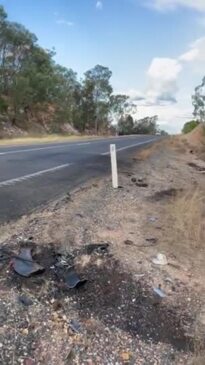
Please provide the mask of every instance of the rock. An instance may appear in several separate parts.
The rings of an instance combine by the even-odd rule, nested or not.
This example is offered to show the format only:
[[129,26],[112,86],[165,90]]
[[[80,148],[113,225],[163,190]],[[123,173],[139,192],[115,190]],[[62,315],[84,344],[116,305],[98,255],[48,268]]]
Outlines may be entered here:
[[134,184],[135,183],[137,182],[137,179],[134,177],[132,177],[131,180]]
[[131,355],[130,357],[130,352],[122,352],[120,355],[121,360],[125,363],[128,362],[129,362]]
[[30,298],[25,295],[20,296],[18,298],[19,302],[25,306],[29,306],[33,304],[33,302]]

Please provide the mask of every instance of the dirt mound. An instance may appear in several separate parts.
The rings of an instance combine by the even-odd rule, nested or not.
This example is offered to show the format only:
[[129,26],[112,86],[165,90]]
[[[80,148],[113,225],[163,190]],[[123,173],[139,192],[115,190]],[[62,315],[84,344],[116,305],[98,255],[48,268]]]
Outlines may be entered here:
[[201,124],[197,126],[192,132],[188,133],[185,137],[186,141],[192,146],[198,147],[203,146],[205,146],[205,128],[204,124]]

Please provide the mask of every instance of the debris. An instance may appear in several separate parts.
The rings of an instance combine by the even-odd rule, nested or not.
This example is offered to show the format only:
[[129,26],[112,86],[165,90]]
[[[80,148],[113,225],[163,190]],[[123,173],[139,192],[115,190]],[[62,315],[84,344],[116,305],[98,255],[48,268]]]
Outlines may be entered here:
[[22,276],[27,277],[28,277],[34,274],[38,274],[42,273],[45,269],[40,265],[37,263],[33,261],[31,254],[31,248],[22,248],[20,251],[19,255],[14,257],[12,262],[14,271]]
[[95,251],[97,251],[99,253],[106,253],[108,250],[108,248],[110,244],[108,243],[103,243],[99,244],[89,244],[85,246],[86,253],[90,255],[91,254]]
[[162,289],[161,290],[161,286],[160,284],[158,288],[154,288],[154,293],[161,299],[165,298],[166,296],[166,295]]
[[70,328],[74,331],[73,332],[77,333],[81,332],[81,327],[80,323],[76,320],[71,320],[69,324]]
[[125,240],[124,243],[126,245],[131,245],[129,246],[134,245],[134,242],[131,240]]
[[132,177],[131,180],[134,184],[135,183],[137,182],[137,179],[134,177]]
[[66,285],[69,289],[78,288],[86,283],[88,281],[85,279],[81,280],[76,272],[74,267],[72,267],[67,270],[65,278]]
[[25,295],[20,296],[18,298],[19,302],[26,306],[29,306],[33,304],[33,302],[30,298]]
[[156,244],[158,240],[157,238],[153,237],[149,238],[146,238],[146,241],[152,244]]
[[148,221],[152,223],[156,222],[158,219],[157,217],[148,217]]
[[137,181],[136,186],[141,187],[145,187],[143,188],[148,187],[148,184],[143,182],[138,182]]
[[166,277],[164,280],[165,282],[169,284],[173,284],[173,280],[169,277]]
[[164,266],[168,264],[168,263],[167,259],[165,255],[161,253],[158,253],[156,257],[154,258],[153,258],[152,262],[157,265],[161,265]]
[[159,285],[158,288],[154,288],[154,303],[152,304],[158,305],[156,304],[160,304],[162,300],[166,297],[166,295],[162,289],[161,290],[161,285]]
[[205,172],[205,166],[200,166],[193,162],[188,163],[189,166],[200,172]]

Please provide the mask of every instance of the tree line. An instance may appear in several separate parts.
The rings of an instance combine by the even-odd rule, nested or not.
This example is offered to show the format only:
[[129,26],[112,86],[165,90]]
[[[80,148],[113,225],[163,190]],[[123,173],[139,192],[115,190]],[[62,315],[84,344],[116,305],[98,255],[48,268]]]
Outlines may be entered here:
[[76,73],[72,70],[55,63],[54,58],[55,52],[44,49],[38,45],[36,36],[20,24],[8,21],[7,15],[2,6],[0,8],[0,113],[8,115],[13,125],[21,125],[28,120],[42,111],[53,110],[50,126],[56,132],[62,123],[68,123],[81,132],[88,130],[93,130],[97,132],[108,129],[114,116],[122,115],[125,112],[129,105],[128,97],[124,95],[114,95],[110,80],[113,73],[106,67],[98,65],[85,73],[83,80],[79,81]]
[[[55,51],[46,50],[39,46],[37,37],[22,25],[18,23],[9,21],[4,8],[0,5],[0,124],[2,120],[2,116],[6,116],[11,124],[22,127],[26,125],[30,120],[40,120],[41,113],[45,112],[49,112],[49,132],[58,132],[63,124],[68,123],[80,132],[92,131],[95,133],[107,132],[109,129],[113,132],[119,132],[113,126],[113,121],[119,121],[119,131],[126,134],[128,131],[134,133],[137,131],[136,124],[129,130],[126,125],[129,124],[130,113],[136,113],[136,105],[132,103],[128,96],[119,94],[119,95],[114,94],[111,82],[112,72],[106,67],[98,65],[84,73],[83,79],[79,81],[77,73],[72,70],[57,64],[54,60]],[[144,131],[147,131],[146,120],[144,120]]]

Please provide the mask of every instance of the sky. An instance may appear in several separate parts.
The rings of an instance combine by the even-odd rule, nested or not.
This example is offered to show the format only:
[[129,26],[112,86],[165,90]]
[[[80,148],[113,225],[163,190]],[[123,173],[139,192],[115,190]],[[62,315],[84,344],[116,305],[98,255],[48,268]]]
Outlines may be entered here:
[[200,84],[205,72],[205,0],[0,0],[6,11],[10,20],[20,22],[37,36],[39,44],[48,49],[55,49],[57,62],[76,71],[82,78],[84,72],[98,64],[109,67],[113,73],[111,82],[116,93],[126,93],[138,105],[136,119],[158,114],[160,127],[171,133],[179,132],[186,121],[191,119],[193,110],[191,96],[194,92],[195,87]]

